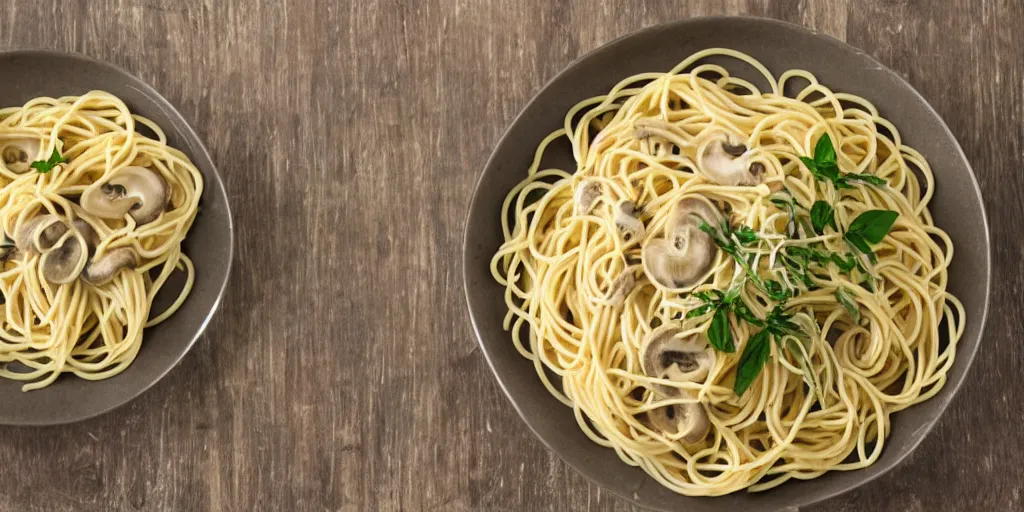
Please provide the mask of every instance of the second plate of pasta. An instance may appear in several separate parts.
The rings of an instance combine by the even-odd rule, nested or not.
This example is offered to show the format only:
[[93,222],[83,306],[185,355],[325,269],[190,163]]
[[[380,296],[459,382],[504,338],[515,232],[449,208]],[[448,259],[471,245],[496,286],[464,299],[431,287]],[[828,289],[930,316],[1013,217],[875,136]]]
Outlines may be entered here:
[[0,54],[0,156],[0,221],[4,234],[0,249],[3,326],[0,347],[0,424],[47,424],[74,421],[105,412],[140,394],[169,371],[189,349],[210,320],[226,285],[232,253],[231,218],[221,180],[198,138],[169,103],[147,85],[118,68],[80,56],[43,51],[19,51]]

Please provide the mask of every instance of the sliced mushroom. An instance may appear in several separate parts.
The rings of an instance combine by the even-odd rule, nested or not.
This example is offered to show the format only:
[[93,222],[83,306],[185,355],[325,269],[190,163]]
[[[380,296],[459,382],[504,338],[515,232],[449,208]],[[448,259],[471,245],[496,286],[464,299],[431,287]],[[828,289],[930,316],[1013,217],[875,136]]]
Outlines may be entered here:
[[645,228],[643,222],[636,217],[636,209],[634,203],[628,200],[622,200],[616,207],[615,211],[614,222],[618,230],[621,240],[628,245],[640,240],[643,236]]
[[26,253],[46,253],[52,251],[54,246],[67,231],[67,226],[58,216],[51,214],[44,214],[33,217],[20,226],[15,234],[15,243],[19,250]]
[[[641,363],[644,373],[650,377],[672,380],[676,382],[704,382],[715,361],[714,355],[706,350],[707,344],[701,336],[695,334],[681,339],[675,336],[679,332],[674,326],[663,326],[648,335],[643,346]],[[680,388],[659,384],[654,386],[657,391],[666,396],[680,396]]]
[[101,239],[99,236],[89,223],[83,219],[79,218],[72,222],[72,225],[84,239],[91,250],[101,243]]
[[692,145],[681,137],[676,127],[667,121],[655,118],[643,118],[634,121],[635,137],[639,139],[645,139],[653,136],[657,136],[674,145],[681,150]]
[[757,185],[760,181],[760,175],[765,169],[764,164],[759,162],[749,163],[749,153],[746,146],[734,135],[721,132],[714,135],[710,143],[706,145],[700,161],[700,170],[709,180],[717,184],[731,186],[742,186]]
[[691,225],[696,226],[698,230],[702,222],[705,222],[712,226],[717,226],[721,221],[723,217],[722,213],[708,200],[700,196],[688,196],[677,202],[674,209],[671,213],[666,226],[666,232],[672,233],[682,227]]
[[626,298],[635,286],[635,278],[632,270],[626,270],[619,275],[612,283],[607,296],[607,301],[613,306],[617,307],[622,305]]
[[585,215],[590,213],[593,209],[602,192],[602,188],[599,182],[592,180],[586,180],[579,184],[575,192],[574,197],[575,215]]
[[711,237],[699,228],[703,221],[715,227],[721,220],[720,213],[706,200],[692,196],[683,199],[675,205],[666,227],[667,238],[654,239],[643,248],[642,257],[644,269],[650,279],[660,285],[670,289],[685,288],[695,285],[709,270],[715,259],[718,249]]
[[81,206],[87,212],[98,217],[108,219],[122,219],[125,214],[130,214],[139,226],[154,221],[166,208],[169,201],[170,191],[166,181],[158,172],[142,167],[129,166],[116,171],[106,181],[95,183],[84,191],[81,197]]
[[17,173],[23,173],[29,169],[32,161],[36,160],[41,150],[41,141],[37,139],[27,138],[17,138],[19,139],[0,140],[0,157],[7,169]]
[[14,241],[4,236],[0,242],[0,262],[4,262],[13,256],[17,251],[17,247]]
[[133,269],[138,265],[137,256],[133,248],[127,247],[122,247],[108,251],[99,258],[95,258],[88,262],[82,274],[83,279],[93,285],[101,285],[107,283],[123,269]]
[[698,403],[688,403],[684,404],[677,404],[658,408],[648,412],[648,417],[653,427],[661,432],[671,435],[681,435],[681,439],[684,443],[691,444],[701,441],[706,437],[710,429],[710,422],[704,407]]
[[40,262],[43,278],[47,281],[54,284],[66,284],[75,280],[85,266],[87,258],[87,249],[84,240],[79,236],[68,236],[59,247],[44,254]]

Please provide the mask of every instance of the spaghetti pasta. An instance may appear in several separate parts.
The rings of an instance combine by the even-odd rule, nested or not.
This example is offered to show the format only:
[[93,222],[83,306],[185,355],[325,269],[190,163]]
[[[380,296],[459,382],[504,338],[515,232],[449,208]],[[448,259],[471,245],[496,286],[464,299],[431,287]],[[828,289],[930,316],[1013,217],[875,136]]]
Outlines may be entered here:
[[[864,468],[878,459],[890,430],[890,414],[933,397],[943,386],[965,324],[964,308],[946,289],[953,242],[933,222],[927,207],[936,184],[923,155],[903,144],[898,130],[866,99],[826,88],[809,71],[789,70],[776,77],[752,56],[720,47],[696,53],[667,73],[647,73],[627,78],[604,95],[581,101],[566,114],[564,127],[542,140],[526,178],[511,191],[502,205],[503,244],[491,260],[493,277],[505,287],[506,329],[552,395],[573,410],[581,430],[597,444],[613,449],[625,463],[641,468],[666,487],[685,495],[720,495],[746,489],[760,492],[792,479],[811,479],[830,471]],[[564,136],[571,144],[576,169],[541,168],[548,146]],[[756,71],[769,86],[765,91],[707,60],[729,58]]]
[[[169,147],[163,131],[152,121],[132,114],[121,99],[98,90],[79,97],[36,98],[22,106],[0,109],[0,225],[5,233],[0,288],[4,302],[0,310],[0,371],[1,377],[25,381],[24,391],[45,388],[65,372],[90,380],[107,379],[125,370],[139,353],[144,329],[161,322],[177,311],[190,292],[194,277],[193,264],[180,247],[196,216],[203,187],[202,175],[182,151]],[[154,299],[175,271],[185,272],[184,284],[172,304],[162,312],[151,311]]]

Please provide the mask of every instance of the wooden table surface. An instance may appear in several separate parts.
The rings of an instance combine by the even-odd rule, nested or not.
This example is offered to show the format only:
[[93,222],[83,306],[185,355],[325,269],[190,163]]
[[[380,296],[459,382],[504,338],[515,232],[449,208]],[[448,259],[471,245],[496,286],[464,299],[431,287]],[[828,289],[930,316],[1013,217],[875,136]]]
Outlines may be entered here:
[[0,2],[0,49],[51,48],[78,52],[115,63],[142,77],[182,110],[206,143],[225,181],[235,217],[237,258],[225,303],[204,337],[171,374],[133,403],[90,421],[53,428],[0,428],[0,512],[144,510],[477,511],[619,511],[635,509],[574,473],[526,430],[490,375],[471,333],[463,296],[460,264],[462,229],[473,187],[491,149],[514,116],[548,79],[578,56],[618,36],[665,21],[706,14],[754,14],[800,23],[850,42],[906,77],[944,117],[974,166],[988,204],[994,246],[995,280],[987,337],[961,394],[914,455],[890,475],[851,493],[812,508],[821,511],[891,511],[1024,510],[1024,386],[1022,222],[1024,174],[1024,3],[1016,0],[943,2],[778,0],[665,2],[642,4],[629,0],[580,1],[220,0],[4,0]]

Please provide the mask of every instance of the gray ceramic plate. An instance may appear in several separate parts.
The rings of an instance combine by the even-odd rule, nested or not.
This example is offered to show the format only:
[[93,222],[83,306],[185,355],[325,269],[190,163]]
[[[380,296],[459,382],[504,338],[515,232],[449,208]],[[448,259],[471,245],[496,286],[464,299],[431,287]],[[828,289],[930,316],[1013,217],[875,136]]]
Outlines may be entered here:
[[[728,510],[771,510],[807,505],[857,487],[892,469],[921,442],[959,389],[981,341],[987,309],[990,280],[990,258],[988,229],[980,190],[966,158],[952,134],[929,104],[904,80],[864,53],[839,41],[787,23],[755,18],[716,17],[692,19],[651,28],[614,41],[579,59],[552,80],[525,108],[497,145],[476,187],[466,228],[464,251],[464,279],[469,309],[479,343],[499,383],[525,422],[549,448],[587,477],[629,501],[653,509],[699,511]],[[523,178],[540,140],[561,125],[565,112],[580,100],[604,93],[624,77],[643,72],[666,71],[697,50],[718,46],[734,48],[756,57],[777,75],[790,68],[809,69],[823,83],[836,90],[860,95],[874,102],[884,116],[895,123],[907,143],[921,151],[933,166],[937,190],[931,207],[936,224],[949,232],[957,250],[950,272],[949,289],[965,303],[968,319],[956,360],[943,390],[932,400],[892,416],[892,434],[880,459],[872,467],[854,472],[830,473],[813,481],[792,481],[762,494],[740,493],[718,498],[689,498],[671,493],[641,471],[622,463],[612,450],[596,446],[581,433],[570,410],[549,395],[536,376],[532,365],[517,353],[501,324],[506,310],[501,289],[491,278],[487,264],[500,243],[500,206],[508,191]],[[566,144],[543,167],[575,168]],[[719,61],[734,73],[764,85],[752,72],[731,60]]]
[[[184,252],[193,259],[196,269],[194,288],[186,302],[169,320],[145,331],[143,345],[134,363],[120,375],[103,381],[86,381],[66,374],[47,388],[23,393],[19,382],[0,380],[0,424],[39,425],[72,422],[101,414],[125,403],[142,393],[166,374],[190,349],[210,320],[224,292],[232,259],[233,229],[227,197],[214,165],[199,138],[173,106],[144,82],[117,67],[81,56],[48,51],[15,51],[0,54],[0,107],[15,106],[39,96],[79,95],[94,89],[105,90],[120,97],[133,112],[153,120],[165,131],[170,145],[186,153],[203,174],[205,184],[200,213],[184,244]],[[160,294],[154,306],[158,310],[168,302],[168,294]]]

